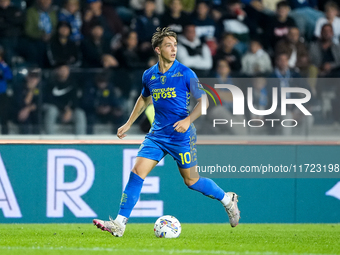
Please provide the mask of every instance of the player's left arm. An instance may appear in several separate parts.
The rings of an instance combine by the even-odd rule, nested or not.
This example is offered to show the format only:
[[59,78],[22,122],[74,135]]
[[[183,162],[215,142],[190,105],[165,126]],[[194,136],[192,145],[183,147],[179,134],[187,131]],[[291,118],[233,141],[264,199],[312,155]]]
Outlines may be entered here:
[[[188,68],[188,69],[185,70],[183,74],[186,80],[186,84],[187,88],[190,92],[190,96],[193,96],[197,101],[197,103],[192,111],[188,117],[175,123],[173,126],[177,132],[184,133],[187,131],[190,126],[195,120],[201,116],[202,112],[201,113],[202,105],[202,95],[206,93],[202,90],[202,85],[201,85],[197,76],[192,70]],[[208,100],[205,101],[207,101],[206,108],[208,108],[209,104]]]
[[[185,133],[192,123],[198,118],[202,115],[201,108],[202,110],[202,97],[198,99],[197,98],[197,103],[189,116],[184,119],[177,122],[173,125],[173,126],[177,132],[184,133]],[[206,108],[210,107],[209,106],[209,101],[207,100]]]

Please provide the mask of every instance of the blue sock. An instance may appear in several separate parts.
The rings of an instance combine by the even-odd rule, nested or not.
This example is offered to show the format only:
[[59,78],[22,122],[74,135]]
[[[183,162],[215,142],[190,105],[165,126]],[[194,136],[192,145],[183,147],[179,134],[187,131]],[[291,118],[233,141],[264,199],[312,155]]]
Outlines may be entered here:
[[190,186],[188,186],[190,189],[195,190],[202,193],[204,195],[217,200],[221,201],[225,195],[225,192],[212,180],[207,178],[201,177],[200,177],[198,181],[194,184]]
[[139,198],[140,194],[143,184],[144,180],[136,174],[132,172],[131,171],[129,180],[126,186],[122,196],[119,213],[118,214],[123,216],[127,218],[129,218],[130,215],[133,208],[137,202]]

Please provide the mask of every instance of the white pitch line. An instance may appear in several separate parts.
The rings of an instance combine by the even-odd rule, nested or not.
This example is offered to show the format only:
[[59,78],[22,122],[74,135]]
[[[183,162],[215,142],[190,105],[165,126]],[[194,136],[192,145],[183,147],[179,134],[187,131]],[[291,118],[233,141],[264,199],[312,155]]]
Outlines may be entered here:
[[51,251],[55,250],[64,251],[62,250],[69,251],[92,251],[96,252],[97,251],[120,252],[130,252],[149,253],[153,253],[184,254],[192,253],[197,254],[211,254],[234,255],[337,255],[335,254],[327,254],[305,253],[291,253],[269,252],[255,252],[247,251],[243,252],[231,251],[217,250],[213,251],[205,250],[193,250],[187,249],[179,250],[173,249],[169,250],[163,249],[154,250],[148,249],[123,249],[95,247],[93,248],[86,248],[78,247],[80,248],[72,247],[40,247],[41,246],[33,247],[18,247],[4,246],[0,246],[0,249],[5,250],[41,250],[46,251],[51,250]]

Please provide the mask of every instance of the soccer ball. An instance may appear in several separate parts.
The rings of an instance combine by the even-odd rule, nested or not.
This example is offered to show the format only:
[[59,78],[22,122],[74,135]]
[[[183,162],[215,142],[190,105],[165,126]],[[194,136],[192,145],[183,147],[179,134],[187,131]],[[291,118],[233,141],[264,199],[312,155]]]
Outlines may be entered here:
[[176,238],[180,235],[181,231],[181,225],[177,218],[174,217],[169,215],[165,215],[157,219],[154,226],[154,232],[156,236],[156,237],[163,238]]

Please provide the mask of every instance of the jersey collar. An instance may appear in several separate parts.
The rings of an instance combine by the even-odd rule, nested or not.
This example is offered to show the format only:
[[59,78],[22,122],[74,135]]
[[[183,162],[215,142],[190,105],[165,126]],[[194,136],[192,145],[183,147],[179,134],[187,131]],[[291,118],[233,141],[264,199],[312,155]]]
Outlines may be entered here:
[[[177,67],[179,62],[176,60],[175,60],[173,64],[170,68],[166,73],[168,72],[173,73],[175,72],[176,67]],[[164,74],[159,71],[159,67],[157,66],[159,66],[159,62],[157,62],[156,67],[156,73],[160,74]]]

